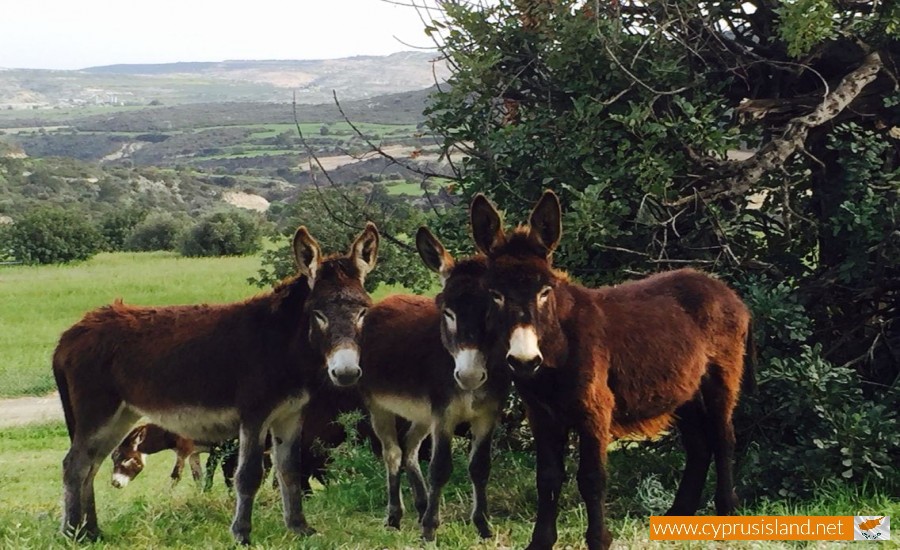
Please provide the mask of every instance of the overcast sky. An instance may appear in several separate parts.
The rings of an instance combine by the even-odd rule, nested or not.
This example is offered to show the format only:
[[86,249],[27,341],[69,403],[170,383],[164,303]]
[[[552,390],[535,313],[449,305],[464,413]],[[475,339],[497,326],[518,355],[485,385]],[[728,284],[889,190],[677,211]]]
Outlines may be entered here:
[[0,5],[0,68],[74,69],[120,63],[161,63],[181,61],[219,61],[227,59],[316,59],[385,54],[413,49],[398,40],[417,46],[427,46],[431,44],[414,9],[390,4],[379,0],[254,0],[250,1],[176,0],[1,0]]

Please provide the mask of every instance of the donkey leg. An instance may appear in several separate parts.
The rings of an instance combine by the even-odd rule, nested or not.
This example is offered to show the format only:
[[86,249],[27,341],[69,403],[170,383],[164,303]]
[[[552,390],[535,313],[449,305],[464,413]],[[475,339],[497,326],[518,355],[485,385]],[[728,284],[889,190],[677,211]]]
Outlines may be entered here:
[[83,537],[92,540],[99,538],[100,534],[96,512],[94,489],[94,479],[101,463],[123,440],[139,417],[120,407],[103,425],[88,435],[76,433],[72,445],[63,462],[64,504],[65,509],[62,530],[67,536],[79,539]]
[[709,442],[708,426],[702,397],[698,395],[695,399],[683,405],[676,411],[678,428],[680,433],[686,456],[685,468],[673,504],[665,515],[687,516],[695,514],[700,505],[702,493],[712,456],[712,452]]
[[561,487],[565,478],[564,461],[564,450],[569,431],[555,419],[549,417],[537,407],[528,407],[528,417],[536,447],[536,481],[538,497],[537,515],[530,542],[527,548],[531,550],[548,550],[552,548],[558,537],[556,523],[558,512],[558,501]]
[[262,480],[263,475],[262,462],[264,436],[260,424],[256,423],[252,424],[242,423],[240,427],[238,459],[238,465],[234,481],[237,499],[235,512],[231,528],[232,533],[238,543],[244,545],[250,545],[251,518],[253,502]]
[[415,505],[418,515],[418,521],[421,523],[427,508],[428,496],[426,484],[419,464],[419,450],[423,440],[429,433],[429,425],[412,423],[404,438],[403,453],[403,459],[404,467],[414,495]]
[[382,446],[382,456],[386,470],[388,500],[387,509],[386,526],[399,529],[403,511],[402,497],[400,493],[400,486],[399,471],[402,460],[402,450],[398,441],[396,426],[396,415],[372,405],[370,412],[372,427]]
[[289,530],[301,535],[313,535],[316,531],[308,525],[302,509],[303,490],[302,485],[301,448],[302,418],[290,417],[272,424],[271,428],[272,438],[272,453],[283,504],[284,521]]
[[472,436],[471,448],[469,458],[469,475],[473,485],[473,508],[471,519],[482,538],[491,538],[493,534],[488,521],[486,489],[490,474],[491,464],[491,451],[492,437],[495,426],[495,417],[480,418],[472,422],[471,426]]
[[189,465],[191,470],[192,476],[195,482],[200,482],[202,478],[202,469],[199,456],[199,452],[193,452],[188,458]]
[[732,414],[737,402],[738,389],[740,385],[740,367],[726,371],[734,376],[725,377],[726,370],[717,365],[712,365],[709,376],[700,387],[707,409],[707,416],[716,468],[716,482],[715,501],[717,515],[732,515],[738,504],[738,499],[734,489],[733,472],[735,437],[732,421]]
[[450,426],[440,422],[436,422],[432,430],[432,456],[429,467],[429,486],[428,505],[422,520],[423,538],[427,541],[434,541],[436,529],[440,526],[440,501],[443,488],[449,480],[452,472],[452,456],[451,452],[452,438],[454,434],[454,426]]
[[588,523],[585,535],[587,546],[590,550],[608,550],[613,539],[605,524],[605,504],[607,487],[606,457],[609,440],[610,409],[594,410],[579,431],[579,461],[577,479],[579,491],[585,504]]
[[170,477],[172,481],[172,486],[176,485],[180,481],[182,472],[184,467],[185,457],[181,453],[176,450],[176,460]]

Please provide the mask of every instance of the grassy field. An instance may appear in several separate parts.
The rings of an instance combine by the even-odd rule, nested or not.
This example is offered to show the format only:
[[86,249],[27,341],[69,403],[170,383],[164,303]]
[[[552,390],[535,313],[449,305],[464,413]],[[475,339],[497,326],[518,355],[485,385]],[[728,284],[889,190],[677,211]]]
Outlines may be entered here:
[[[523,547],[529,539],[535,499],[532,456],[519,453],[495,452],[492,484],[488,487],[495,538],[481,542],[467,519],[470,499],[464,464],[464,445],[460,438],[454,452],[454,475],[445,493],[437,544],[422,545],[413,514],[407,513],[400,531],[383,528],[384,478],[381,464],[366,448],[350,445],[339,450],[331,472],[333,480],[304,501],[309,522],[320,533],[305,539],[287,533],[282,524],[280,498],[268,482],[263,486],[256,502],[252,538],[257,548],[363,549],[376,548],[468,548],[501,549]],[[218,476],[211,492],[203,492],[187,478],[172,489],[168,478],[175,454],[166,452],[151,457],[143,474],[123,490],[111,488],[109,460],[101,467],[96,483],[99,523],[105,535],[101,542],[81,546],[87,548],[233,548],[229,528],[234,500]],[[70,548],[74,546],[58,534],[61,495],[60,464],[69,442],[62,424],[39,426],[0,431],[0,548]],[[633,507],[635,489],[616,477],[616,452],[612,453],[610,504],[611,528],[616,539],[615,548],[841,548],[835,543],[790,544],[786,543],[655,543],[648,540],[648,513],[622,512],[623,500]],[[853,488],[824,488],[815,502],[804,504],[764,503],[742,513],[758,515],[850,515],[858,513],[900,516],[900,505],[883,496],[860,497]],[[572,481],[568,482],[562,495],[559,548],[583,548],[584,512]],[[668,503],[672,492],[665,492],[658,506]]]

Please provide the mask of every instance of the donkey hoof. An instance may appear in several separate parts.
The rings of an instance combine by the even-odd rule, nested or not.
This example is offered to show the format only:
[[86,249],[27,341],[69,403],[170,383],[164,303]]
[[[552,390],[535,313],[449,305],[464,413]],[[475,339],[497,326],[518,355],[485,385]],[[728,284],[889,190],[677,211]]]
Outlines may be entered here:
[[67,524],[62,530],[64,536],[78,542],[95,542],[101,539],[101,533],[97,528],[75,527]]
[[235,533],[234,538],[238,545],[244,546],[248,546],[251,544],[249,534],[239,534]]
[[400,523],[401,519],[400,516],[388,515],[384,522],[385,527],[400,530]]
[[489,539],[493,538],[493,533],[489,526],[478,526],[477,529],[479,534],[482,539]]
[[316,534],[317,532],[315,529],[304,523],[305,524],[295,525],[289,526],[288,529],[295,534],[301,536],[311,536]]
[[436,537],[436,527],[423,527],[422,536],[423,540],[429,542],[434,541]]

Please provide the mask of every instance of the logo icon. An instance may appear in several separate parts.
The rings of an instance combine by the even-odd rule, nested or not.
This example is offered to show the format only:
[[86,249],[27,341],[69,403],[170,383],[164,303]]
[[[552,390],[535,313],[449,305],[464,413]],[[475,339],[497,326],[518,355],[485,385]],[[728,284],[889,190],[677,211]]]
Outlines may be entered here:
[[890,540],[890,516],[854,516],[854,540]]

